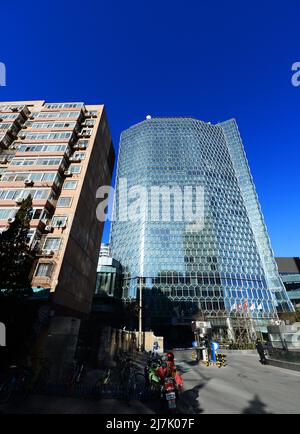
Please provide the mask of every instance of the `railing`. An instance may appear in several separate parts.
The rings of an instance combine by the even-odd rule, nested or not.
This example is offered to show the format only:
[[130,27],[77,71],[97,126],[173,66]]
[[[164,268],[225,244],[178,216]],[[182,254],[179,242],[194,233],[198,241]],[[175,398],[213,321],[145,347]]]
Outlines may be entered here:
[[68,397],[87,397],[97,399],[116,399],[139,400],[152,400],[158,397],[158,392],[147,388],[144,386],[138,387],[134,390],[128,391],[125,387],[121,387],[118,385],[114,385],[110,384],[101,386],[95,386],[80,384],[76,384],[73,386],[68,386],[64,384],[48,384],[36,388],[35,393],[46,395],[52,395]]

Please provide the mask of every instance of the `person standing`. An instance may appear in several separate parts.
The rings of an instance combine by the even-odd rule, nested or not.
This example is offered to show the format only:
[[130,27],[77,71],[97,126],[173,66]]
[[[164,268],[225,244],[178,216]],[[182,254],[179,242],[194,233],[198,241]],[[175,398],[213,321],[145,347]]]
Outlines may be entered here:
[[260,357],[260,362],[264,365],[266,365],[267,361],[265,355],[264,347],[260,339],[257,339],[256,342],[256,349]]

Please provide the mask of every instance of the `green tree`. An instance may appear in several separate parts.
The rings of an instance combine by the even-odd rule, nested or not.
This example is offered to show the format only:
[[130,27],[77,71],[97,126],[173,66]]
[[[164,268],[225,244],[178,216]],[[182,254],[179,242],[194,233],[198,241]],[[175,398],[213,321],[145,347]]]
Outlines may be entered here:
[[29,277],[30,270],[32,266],[33,260],[28,243],[28,234],[30,227],[30,221],[32,213],[32,199],[30,195],[23,200],[13,222],[9,224],[9,228],[0,234],[0,288],[3,295],[10,295],[19,296],[30,295],[32,292]]

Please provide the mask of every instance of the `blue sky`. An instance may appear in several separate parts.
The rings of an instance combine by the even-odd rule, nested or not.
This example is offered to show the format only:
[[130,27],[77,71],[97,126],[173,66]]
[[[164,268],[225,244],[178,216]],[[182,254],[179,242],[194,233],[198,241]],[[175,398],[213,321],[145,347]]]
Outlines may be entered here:
[[[291,86],[292,64],[300,60],[299,18],[300,14],[300,0],[281,1],[255,0],[250,2],[232,1],[174,0],[130,1],[75,0],[69,1],[49,1],[17,1],[1,3],[1,36],[0,61],[7,65],[7,87],[0,87],[0,100],[43,99],[50,101],[84,101],[88,103],[105,103],[114,143],[117,149],[120,131],[143,119],[148,112],[153,116],[192,116],[205,121],[218,122],[233,117],[237,119],[275,253],[279,256],[299,256],[300,235],[299,230],[300,203],[299,199],[300,87]],[[108,227],[103,238],[108,240]]]

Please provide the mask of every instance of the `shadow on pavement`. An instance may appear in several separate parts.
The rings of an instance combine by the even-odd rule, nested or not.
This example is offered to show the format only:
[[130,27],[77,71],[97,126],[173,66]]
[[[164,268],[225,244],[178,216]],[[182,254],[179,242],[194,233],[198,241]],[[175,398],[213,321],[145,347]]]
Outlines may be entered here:
[[203,412],[203,410],[200,405],[199,400],[199,391],[203,388],[205,384],[204,383],[193,387],[193,388],[183,392],[180,396],[180,400],[179,404],[180,412],[184,414],[186,413],[189,414],[199,414]]
[[250,402],[249,400],[249,405],[245,410],[244,408],[243,414],[273,414],[271,413],[266,411],[265,409],[267,406],[266,404],[261,401],[258,395],[254,395],[253,399]]

